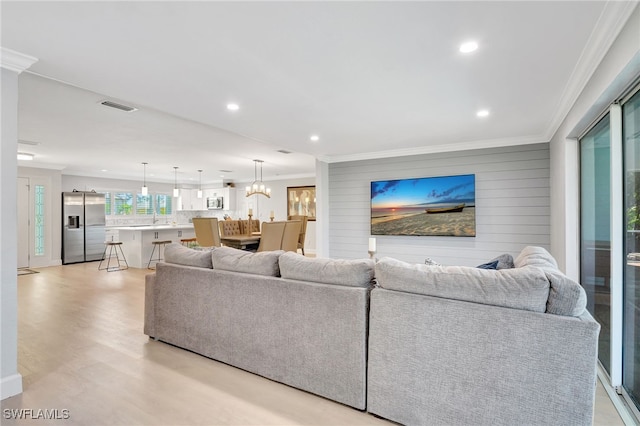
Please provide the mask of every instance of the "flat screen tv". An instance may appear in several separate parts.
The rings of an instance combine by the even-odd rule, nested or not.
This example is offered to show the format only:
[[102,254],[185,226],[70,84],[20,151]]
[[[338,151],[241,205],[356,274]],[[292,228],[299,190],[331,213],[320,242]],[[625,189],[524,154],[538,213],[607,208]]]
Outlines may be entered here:
[[371,235],[449,236],[470,237],[476,236],[475,215],[475,174],[378,181],[371,181]]

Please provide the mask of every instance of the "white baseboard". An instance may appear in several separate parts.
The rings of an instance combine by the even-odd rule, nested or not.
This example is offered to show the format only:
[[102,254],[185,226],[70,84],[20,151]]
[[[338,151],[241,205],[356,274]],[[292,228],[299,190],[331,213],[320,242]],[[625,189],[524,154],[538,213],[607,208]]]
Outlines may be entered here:
[[0,388],[1,392],[0,397],[3,400],[12,396],[22,393],[22,376],[19,374],[15,374],[10,376],[4,377],[0,380]]
[[54,266],[61,266],[62,264],[61,259],[36,259],[32,258],[29,263],[28,267],[32,269],[36,268],[40,268]]

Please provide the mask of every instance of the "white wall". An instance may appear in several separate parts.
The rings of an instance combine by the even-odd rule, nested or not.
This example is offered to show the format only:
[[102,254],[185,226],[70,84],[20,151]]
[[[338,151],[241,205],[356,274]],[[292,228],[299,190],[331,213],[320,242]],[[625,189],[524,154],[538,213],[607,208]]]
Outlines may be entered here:
[[582,92],[550,143],[551,159],[551,252],[557,260],[560,268],[571,278],[579,281],[579,155],[577,137],[636,79],[640,74],[640,7],[632,15]]
[[1,72],[1,104],[0,187],[2,196],[0,200],[0,239],[2,246],[0,250],[0,304],[1,308],[0,317],[1,334],[0,339],[0,387],[2,399],[18,394],[22,392],[22,378],[17,369],[17,256],[16,252],[17,244],[17,214],[16,210],[17,190],[17,144],[18,74],[2,67]]
[[547,143],[509,147],[400,157],[329,164],[329,220],[331,224],[329,231],[329,256],[337,258],[361,258],[367,256],[367,246],[370,233],[370,181],[464,174],[476,174],[476,237],[388,236],[377,236],[377,257],[389,256],[409,262],[421,263],[427,257],[448,265],[477,265],[505,252],[516,256],[525,245],[535,245],[550,248],[549,192],[549,150]]

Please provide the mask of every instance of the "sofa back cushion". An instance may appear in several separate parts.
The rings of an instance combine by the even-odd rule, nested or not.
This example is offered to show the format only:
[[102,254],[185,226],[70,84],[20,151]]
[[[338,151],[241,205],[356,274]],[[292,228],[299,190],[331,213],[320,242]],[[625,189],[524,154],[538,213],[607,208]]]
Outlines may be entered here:
[[227,271],[248,273],[258,275],[274,276],[279,277],[280,273],[278,260],[283,252],[282,250],[273,251],[269,251],[254,253],[229,247],[221,247],[212,251],[211,255],[213,268]]
[[587,299],[586,293],[581,285],[567,277],[563,273],[559,271],[555,260],[547,250],[541,247],[529,246],[524,248],[514,261],[516,268],[532,266],[538,267],[544,271],[550,283],[551,288],[547,305],[547,312],[558,315],[573,316],[580,316],[586,308]]
[[302,255],[292,252],[286,252],[280,256],[279,261],[280,272],[282,277],[302,281],[307,281],[357,287],[370,287],[374,279],[374,261],[369,259],[344,260],[340,259],[314,258],[308,258]]
[[166,246],[164,252],[164,262],[169,263],[212,269],[212,263],[211,250],[195,250],[184,246],[178,243],[171,243]]
[[379,285],[386,289],[498,306],[540,312],[545,312],[549,291],[549,282],[545,273],[541,269],[528,267],[516,269],[488,270],[462,266],[434,266],[419,264],[412,264],[386,257],[376,263],[375,272]]

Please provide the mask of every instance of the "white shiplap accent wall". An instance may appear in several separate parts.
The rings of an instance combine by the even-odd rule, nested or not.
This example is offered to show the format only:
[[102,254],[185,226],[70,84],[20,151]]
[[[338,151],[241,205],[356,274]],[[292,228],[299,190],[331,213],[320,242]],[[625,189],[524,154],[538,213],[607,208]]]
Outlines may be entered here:
[[350,259],[366,257],[370,230],[370,181],[465,174],[476,174],[476,237],[382,236],[377,235],[377,258],[388,256],[413,263],[422,263],[427,256],[445,265],[462,265],[475,266],[503,253],[510,253],[515,257],[526,245],[537,245],[550,249],[550,218],[549,147],[548,143],[403,157],[335,163],[329,164],[329,257]]

